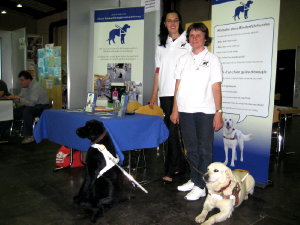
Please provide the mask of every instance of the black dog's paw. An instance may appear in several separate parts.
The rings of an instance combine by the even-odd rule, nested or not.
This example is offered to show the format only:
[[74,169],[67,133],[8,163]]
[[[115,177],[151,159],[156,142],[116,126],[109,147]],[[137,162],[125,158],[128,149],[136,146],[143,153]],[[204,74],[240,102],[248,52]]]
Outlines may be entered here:
[[98,208],[100,209],[95,209],[93,210],[93,214],[91,218],[91,222],[93,223],[96,223],[98,219],[98,218],[103,217],[103,208]]
[[73,206],[76,208],[89,209],[93,207],[90,201],[86,199],[81,198],[77,196],[75,198],[74,196],[73,202]]
[[130,195],[122,196],[119,201],[120,202],[122,202],[120,203],[128,201],[132,199],[135,199],[136,196],[133,194],[128,194]]

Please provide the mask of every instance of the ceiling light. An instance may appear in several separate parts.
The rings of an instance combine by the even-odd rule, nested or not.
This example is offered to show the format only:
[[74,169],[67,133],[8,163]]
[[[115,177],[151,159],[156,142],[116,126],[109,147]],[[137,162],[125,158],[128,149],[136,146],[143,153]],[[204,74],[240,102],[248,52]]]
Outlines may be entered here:
[[6,14],[8,12],[5,10],[1,10],[1,14]]
[[21,8],[22,6],[23,5],[19,3],[18,5],[17,3],[17,7]]

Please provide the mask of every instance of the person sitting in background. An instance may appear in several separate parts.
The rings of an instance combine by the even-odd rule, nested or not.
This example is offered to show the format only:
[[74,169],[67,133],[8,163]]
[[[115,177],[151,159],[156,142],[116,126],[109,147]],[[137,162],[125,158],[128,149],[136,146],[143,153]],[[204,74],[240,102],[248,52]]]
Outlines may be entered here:
[[0,98],[4,97],[5,96],[9,96],[10,95],[8,91],[6,83],[4,81],[0,80]]
[[21,71],[18,76],[20,84],[22,88],[19,96],[11,95],[4,98],[14,100],[17,106],[14,110],[14,119],[23,119],[24,123],[22,134],[24,137],[23,141],[20,143],[25,144],[34,142],[33,131],[33,121],[35,116],[40,116],[43,110],[50,108],[48,97],[45,89],[40,86],[35,80],[33,80],[32,76],[29,72],[25,71]]

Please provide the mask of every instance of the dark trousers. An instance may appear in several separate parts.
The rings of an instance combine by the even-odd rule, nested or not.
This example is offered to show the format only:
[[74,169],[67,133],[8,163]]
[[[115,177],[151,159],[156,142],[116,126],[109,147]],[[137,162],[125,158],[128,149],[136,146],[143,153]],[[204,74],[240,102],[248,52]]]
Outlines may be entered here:
[[190,177],[192,181],[197,186],[201,188],[205,188],[205,184],[202,178],[202,175],[197,172],[194,167],[202,173],[204,174],[207,170],[208,165],[212,162],[212,154],[214,134],[213,123],[214,114],[194,113],[186,113],[180,112],[179,116],[180,126],[185,147],[188,152],[188,158],[191,164],[190,167]]
[[21,120],[23,120],[24,121],[22,133],[22,136],[32,136],[33,134],[33,121],[36,116],[40,116],[42,113],[44,109],[48,109],[51,107],[47,104],[37,104],[39,105],[31,106],[22,106],[15,109],[14,110],[14,119]]
[[175,171],[180,171],[180,172],[184,171],[185,167],[185,162],[183,154],[181,150],[179,139],[178,130],[178,126],[172,123],[170,119],[170,116],[172,112],[174,97],[160,97],[160,104],[162,109],[163,109],[165,116],[164,121],[166,125],[169,130],[169,137],[167,141],[167,147],[165,163],[165,175],[168,176],[172,177]]

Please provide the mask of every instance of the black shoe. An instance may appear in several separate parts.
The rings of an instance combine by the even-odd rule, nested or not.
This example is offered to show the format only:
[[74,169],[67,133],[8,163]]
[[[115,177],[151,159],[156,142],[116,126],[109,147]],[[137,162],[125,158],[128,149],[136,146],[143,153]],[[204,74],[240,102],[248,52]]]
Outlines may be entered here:
[[179,176],[185,174],[185,172],[183,171],[175,171],[173,174],[173,176]]

